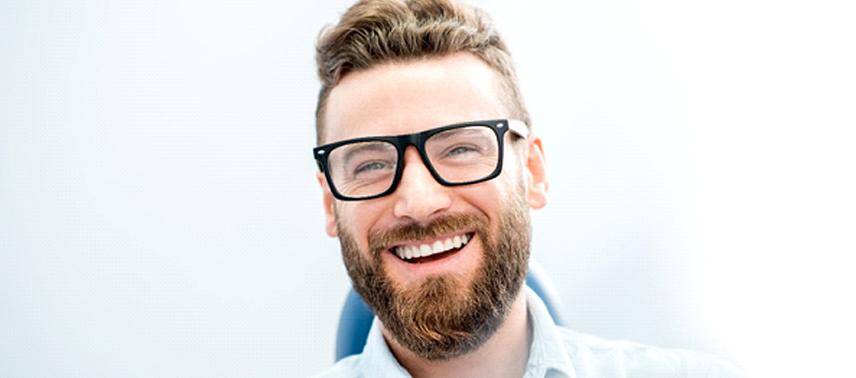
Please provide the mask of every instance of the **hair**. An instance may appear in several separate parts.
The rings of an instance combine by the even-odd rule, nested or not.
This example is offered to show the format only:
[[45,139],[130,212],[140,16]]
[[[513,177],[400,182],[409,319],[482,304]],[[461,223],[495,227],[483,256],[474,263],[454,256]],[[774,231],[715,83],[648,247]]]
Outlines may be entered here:
[[316,60],[321,85],[316,110],[316,129],[317,143],[322,144],[325,137],[324,113],[330,92],[349,73],[370,69],[383,64],[407,62],[422,59],[441,57],[460,52],[467,52],[473,54],[498,73],[503,93],[502,100],[513,117],[530,125],[530,119],[524,103],[510,53],[488,15],[480,9],[455,3],[451,0],[361,0],[349,8],[341,17],[338,24],[323,28],[316,44]]

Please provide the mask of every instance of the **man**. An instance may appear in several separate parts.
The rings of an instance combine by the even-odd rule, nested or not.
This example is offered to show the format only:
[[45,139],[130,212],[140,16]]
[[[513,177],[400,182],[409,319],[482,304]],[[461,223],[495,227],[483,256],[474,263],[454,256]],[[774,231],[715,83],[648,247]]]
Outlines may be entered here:
[[327,376],[508,377],[649,377],[723,376],[729,366],[698,354],[600,340],[556,326],[538,296],[523,285],[528,263],[530,234],[529,210],[546,206],[548,188],[541,139],[533,133],[508,50],[485,13],[443,0],[362,1],[352,6],[335,26],[324,31],[318,41],[317,60],[322,85],[316,112],[318,181],[322,189],[327,234],[340,239],[343,259],[354,288],[377,314],[362,354],[344,359],[327,372]]

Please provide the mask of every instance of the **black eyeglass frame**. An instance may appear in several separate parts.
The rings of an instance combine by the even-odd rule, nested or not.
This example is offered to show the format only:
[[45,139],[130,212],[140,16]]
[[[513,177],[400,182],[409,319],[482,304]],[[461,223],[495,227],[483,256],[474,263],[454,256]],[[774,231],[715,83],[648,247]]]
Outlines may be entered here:
[[[494,119],[452,124],[415,133],[392,136],[377,136],[363,137],[339,141],[319,146],[313,148],[313,155],[318,165],[320,171],[324,173],[329,187],[334,197],[343,201],[355,201],[375,199],[393,193],[397,188],[403,174],[405,150],[409,146],[414,146],[418,152],[424,164],[437,182],[445,186],[458,186],[475,184],[493,179],[501,173],[504,159],[504,136],[509,129],[518,136],[524,139],[528,138],[529,130],[523,121],[512,119]],[[435,134],[454,129],[474,126],[486,126],[493,130],[497,138],[498,158],[497,165],[494,171],[482,178],[464,182],[449,182],[442,178],[430,161],[425,150],[425,141]],[[330,174],[328,163],[328,156],[335,149],[347,144],[372,141],[388,142],[396,147],[398,159],[394,176],[389,188],[383,192],[372,196],[352,197],[344,195],[337,190]]]

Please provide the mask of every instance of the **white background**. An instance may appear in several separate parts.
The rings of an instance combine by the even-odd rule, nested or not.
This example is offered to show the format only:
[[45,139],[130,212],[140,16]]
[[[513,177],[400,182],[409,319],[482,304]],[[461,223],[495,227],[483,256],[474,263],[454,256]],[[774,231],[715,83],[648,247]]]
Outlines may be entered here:
[[[306,376],[332,364],[335,325],[349,282],[340,261],[337,241],[324,236],[320,200],[309,149],[314,145],[313,116],[317,86],[312,45],[321,26],[334,22],[349,2],[223,1],[7,1],[0,3],[0,376]],[[854,264],[854,138],[856,91],[853,9],[846,1],[615,1],[475,2],[490,11],[513,50],[536,132],[543,136],[552,186],[548,207],[534,214],[534,255],[558,286],[572,328],[605,337],[628,339],[661,346],[699,349],[731,356],[756,376],[841,376],[852,353]]]

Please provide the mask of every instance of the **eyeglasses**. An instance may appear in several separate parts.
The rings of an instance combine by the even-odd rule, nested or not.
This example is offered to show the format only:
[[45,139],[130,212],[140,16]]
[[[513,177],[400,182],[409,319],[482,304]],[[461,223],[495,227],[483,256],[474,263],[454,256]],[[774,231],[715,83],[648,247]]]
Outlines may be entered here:
[[412,144],[417,150],[422,160],[436,181],[445,186],[455,186],[473,184],[493,179],[499,175],[502,168],[505,133],[510,130],[522,139],[528,137],[528,129],[522,121],[510,119],[495,120],[475,121],[444,126],[406,135],[367,137],[339,141],[314,148],[313,153],[320,170],[324,173],[332,193],[339,200],[350,201],[374,199],[394,192],[401,178],[404,165],[404,151]]

